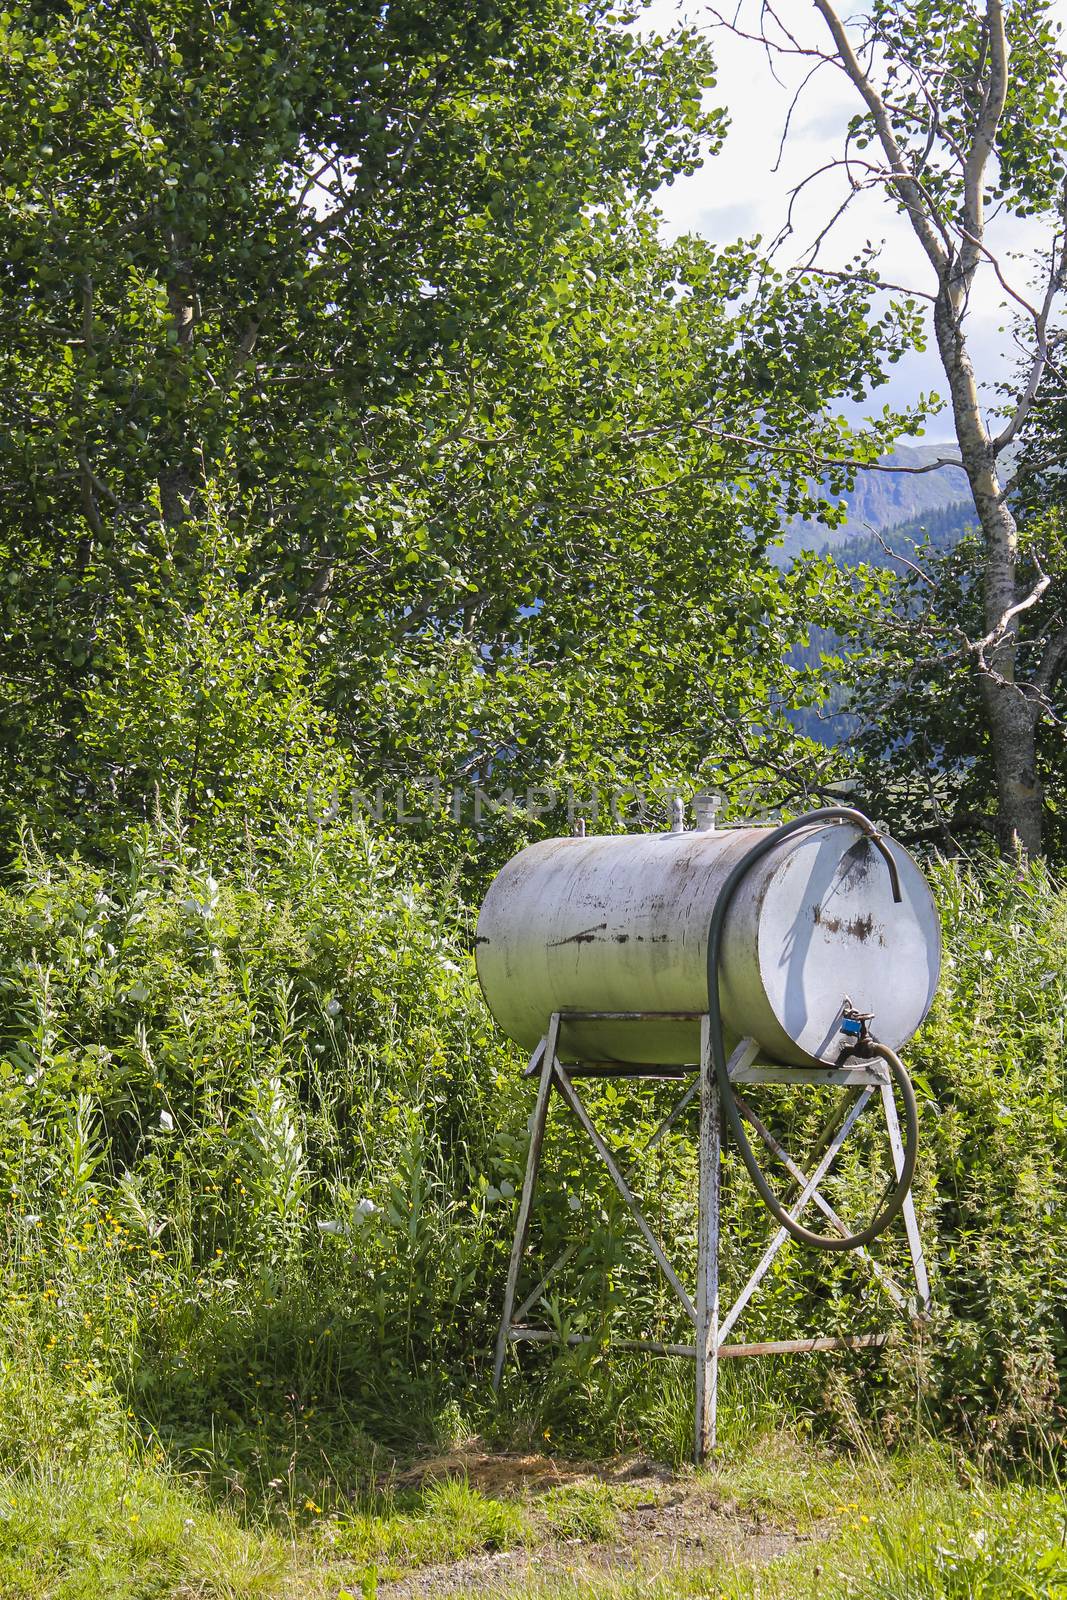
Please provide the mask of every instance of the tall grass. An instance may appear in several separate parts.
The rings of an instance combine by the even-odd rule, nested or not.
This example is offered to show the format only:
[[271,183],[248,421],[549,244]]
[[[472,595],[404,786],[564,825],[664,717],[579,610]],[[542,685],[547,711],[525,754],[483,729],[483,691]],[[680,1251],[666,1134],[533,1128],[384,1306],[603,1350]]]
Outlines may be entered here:
[[0,903],[0,1184],[8,1197],[0,1232],[5,1307],[32,1326],[41,1361],[80,1384],[115,1384],[144,1427],[225,1473],[277,1478],[277,1458],[308,1447],[326,1457],[332,1434],[361,1437],[352,1420],[374,1418],[395,1442],[425,1435],[464,1391],[490,1329],[503,1218],[499,1184],[515,1177],[519,1150],[500,1142],[523,1127],[512,1105],[513,1064],[480,1005],[466,956],[415,885],[400,880],[396,859],[355,832],[338,831],[324,846],[303,838],[285,855],[249,859],[246,872],[219,879],[162,828],[135,835],[123,865],[109,874],[76,861],[57,866],[27,852],[20,880]]
[[[689,1366],[614,1354],[601,1342],[609,1331],[679,1335],[678,1313],[578,1132],[555,1112],[532,1248],[544,1263],[578,1230],[581,1247],[537,1314],[596,1340],[580,1349],[527,1351],[496,1406],[486,1382],[517,1189],[522,1177],[530,1099],[518,1055],[497,1035],[478,993],[466,940],[467,913],[446,886],[421,884],[397,850],[339,823],[318,839],[303,831],[218,873],[160,822],[132,832],[114,868],[44,859],[29,846],[0,899],[0,1234],[0,1363],[19,1361],[12,1416],[35,1415],[4,1436],[0,1465],[14,1471],[76,1435],[83,1412],[169,1454],[252,1507],[298,1509],[370,1474],[383,1453],[481,1428],[492,1440],[589,1451],[640,1447],[679,1461],[689,1452]],[[934,1011],[910,1056],[924,1105],[919,1207],[934,1280],[935,1323],[887,1355],[729,1366],[723,1373],[723,1431],[727,1441],[782,1421],[847,1438],[872,1421],[891,1444],[945,1425],[987,1461],[1047,1460],[1062,1446],[1067,1342],[1067,1118],[1064,1109],[1064,1015],[1067,1010],[1067,897],[1043,872],[936,870],[946,929],[947,971]],[[672,1091],[607,1085],[589,1096],[677,1260],[691,1263],[695,1236],[693,1128],[683,1122],[643,1168],[637,1154]],[[788,1246],[748,1316],[768,1336],[884,1324],[886,1311],[855,1261],[818,1260]],[[726,1169],[725,1291],[742,1281],[767,1230],[764,1214],[731,1160]],[[862,1216],[886,1158],[873,1122],[834,1182],[844,1213]],[[765,1109],[800,1150],[826,1111],[817,1097],[769,1091]],[[888,1238],[878,1252],[889,1267],[905,1270],[901,1239]]]

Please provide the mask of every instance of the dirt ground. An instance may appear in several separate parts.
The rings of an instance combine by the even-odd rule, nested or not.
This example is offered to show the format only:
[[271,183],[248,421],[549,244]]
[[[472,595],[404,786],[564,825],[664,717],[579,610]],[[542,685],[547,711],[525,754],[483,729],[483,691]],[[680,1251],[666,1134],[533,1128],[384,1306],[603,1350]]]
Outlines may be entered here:
[[662,1464],[638,1457],[591,1469],[588,1463],[567,1462],[538,1455],[490,1454],[468,1449],[421,1462],[398,1481],[414,1486],[442,1477],[466,1474],[471,1485],[488,1495],[538,1494],[566,1484],[600,1482],[633,1490],[632,1502],[620,1509],[618,1533],[607,1543],[572,1540],[475,1556],[455,1563],[427,1567],[401,1579],[380,1584],[380,1600],[445,1600],[449,1596],[487,1595],[521,1581],[529,1571],[544,1577],[579,1567],[586,1573],[628,1573],[638,1566],[649,1572],[685,1565],[699,1566],[724,1556],[736,1564],[757,1565],[819,1542],[825,1531],[818,1524],[801,1527],[780,1521],[770,1523],[759,1514],[721,1497],[690,1473],[678,1474]]

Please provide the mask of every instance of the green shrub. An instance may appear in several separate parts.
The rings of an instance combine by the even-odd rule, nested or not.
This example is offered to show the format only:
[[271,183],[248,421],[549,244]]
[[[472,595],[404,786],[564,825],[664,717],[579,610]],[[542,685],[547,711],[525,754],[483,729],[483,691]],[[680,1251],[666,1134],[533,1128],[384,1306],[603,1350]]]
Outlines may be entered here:
[[[70,1385],[73,1418],[94,1394],[219,1482],[297,1511],[324,1483],[369,1472],[376,1446],[448,1438],[474,1421],[493,1438],[592,1451],[638,1445],[675,1460],[689,1453],[691,1365],[615,1353],[604,1342],[611,1333],[684,1336],[677,1308],[575,1123],[554,1110],[531,1242],[530,1271],[576,1237],[580,1247],[534,1314],[592,1344],[524,1350],[494,1411],[487,1381],[532,1098],[516,1053],[497,1033],[479,995],[464,937],[465,910],[444,886],[421,885],[400,850],[339,822],[316,837],[305,823],[214,873],[178,830],[160,823],[134,831],[113,870],[25,851],[19,872],[0,893],[0,1187],[9,1199],[0,1226],[0,1358],[30,1341],[50,1375]],[[935,873],[946,928],[946,972],[931,1016],[908,1055],[922,1099],[922,1150],[917,1197],[936,1299],[933,1326],[882,1354],[727,1366],[721,1376],[725,1439],[781,1419],[850,1434],[859,1408],[894,1442],[933,1422],[991,1461],[1050,1455],[1062,1444],[1067,1346],[1067,1125],[1063,1077],[1067,974],[1067,897],[1043,872],[941,867]],[[583,1090],[682,1269],[695,1258],[694,1124],[683,1119],[642,1167],[637,1152],[678,1091],[608,1083]],[[741,1327],[768,1337],[882,1326],[893,1317],[856,1260],[819,1258],[787,1245]],[[769,1231],[766,1216],[731,1154],[725,1170],[724,1300],[743,1282]],[[862,1217],[886,1167],[875,1115],[828,1187],[845,1216]],[[767,1090],[760,1108],[800,1154],[825,1116],[828,1094]],[[0,1446],[0,1465],[48,1443],[20,1424]],[[875,1248],[885,1266],[906,1273],[902,1234],[897,1229]]]
[[296,834],[284,849],[250,856],[243,871],[215,875],[167,828],[143,829],[131,839],[127,861],[110,873],[74,860],[57,866],[27,851],[19,880],[0,896],[0,1180],[9,1200],[0,1229],[0,1252],[11,1304],[24,1310],[60,1368],[108,1372],[146,1423],[168,1433],[196,1458],[274,1478],[269,1448],[241,1463],[230,1452],[252,1423],[285,1438],[315,1438],[323,1418],[340,1417],[349,1440],[353,1418],[376,1416],[394,1437],[416,1437],[470,1380],[476,1355],[490,1342],[506,1217],[498,1185],[516,1177],[523,1113],[513,1094],[514,1059],[497,1038],[479,998],[469,960],[419,887],[404,881],[396,854],[341,826],[320,842]]

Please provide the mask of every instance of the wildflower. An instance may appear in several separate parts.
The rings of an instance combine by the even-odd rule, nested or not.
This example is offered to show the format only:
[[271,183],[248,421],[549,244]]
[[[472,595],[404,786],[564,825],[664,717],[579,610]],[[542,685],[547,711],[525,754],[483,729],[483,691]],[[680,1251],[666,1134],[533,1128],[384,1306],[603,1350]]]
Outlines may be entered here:
[[160,1113],[159,1121],[161,1130],[168,1133],[173,1131],[175,1126],[173,1117],[170,1112],[164,1109]]

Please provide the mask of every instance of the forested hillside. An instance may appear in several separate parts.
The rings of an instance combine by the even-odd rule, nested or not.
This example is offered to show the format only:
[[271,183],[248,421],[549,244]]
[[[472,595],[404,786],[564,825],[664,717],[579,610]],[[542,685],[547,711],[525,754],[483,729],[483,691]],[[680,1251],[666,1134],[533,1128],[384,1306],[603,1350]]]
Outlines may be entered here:
[[[974,509],[965,501],[948,504],[883,530],[857,533],[837,545],[824,544],[819,554],[832,557],[834,566],[844,572],[869,567],[904,577],[917,565],[949,554],[966,534],[974,531]],[[804,645],[795,647],[790,655],[794,665],[815,677],[829,677],[833,685],[820,707],[799,707],[791,713],[791,721],[800,733],[830,746],[849,743],[859,728],[857,716],[849,711],[851,677],[848,647],[842,635],[830,628],[813,626]]]
[[931,466],[935,462],[954,455],[955,446],[940,444],[913,446],[900,444],[878,462],[877,469],[860,471],[853,486],[837,502],[845,515],[831,531],[818,524],[796,519],[787,525],[783,546],[784,557],[793,558],[803,550],[846,550],[875,531],[926,521],[927,517],[970,498],[967,482],[961,469],[951,466]]

